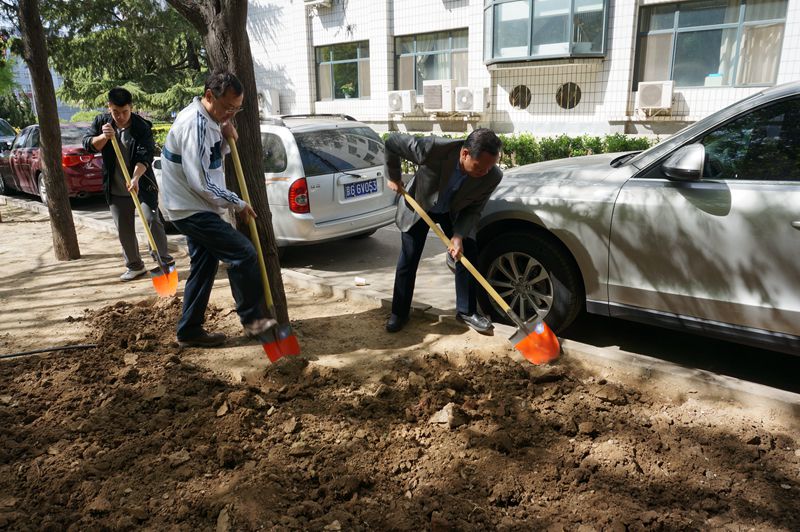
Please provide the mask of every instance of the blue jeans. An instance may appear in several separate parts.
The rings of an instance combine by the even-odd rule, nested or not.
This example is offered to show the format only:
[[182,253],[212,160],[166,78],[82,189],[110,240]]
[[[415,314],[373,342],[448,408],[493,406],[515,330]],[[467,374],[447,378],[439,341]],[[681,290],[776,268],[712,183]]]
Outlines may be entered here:
[[236,311],[243,325],[265,317],[264,293],[258,263],[257,255],[253,245],[246,237],[215,213],[201,212],[180,220],[173,221],[173,225],[186,236],[191,263],[189,276],[185,285],[182,315],[177,327],[177,337],[180,341],[190,339],[202,334],[205,314],[220,260],[228,265],[227,271],[233,296],[236,303]]
[[[392,304],[392,313],[403,319],[409,315],[414,292],[417,269],[422,255],[429,231],[429,227],[425,221],[421,219],[406,232],[402,232],[402,242],[401,251],[396,270]],[[475,313],[477,309],[477,282],[459,260],[456,264],[455,280],[456,300],[456,309],[458,313],[470,315]],[[452,238],[453,232],[452,224],[449,213],[429,213],[432,219],[439,224],[448,238]],[[464,255],[473,265],[477,263],[478,248],[476,240],[471,238],[463,238]]]

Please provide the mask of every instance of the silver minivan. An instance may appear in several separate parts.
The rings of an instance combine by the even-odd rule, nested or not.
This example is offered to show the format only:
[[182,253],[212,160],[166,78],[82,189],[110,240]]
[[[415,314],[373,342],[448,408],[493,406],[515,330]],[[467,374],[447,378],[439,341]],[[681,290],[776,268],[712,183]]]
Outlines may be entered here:
[[264,120],[261,125],[267,193],[277,244],[282,247],[315,243],[350,237],[366,237],[394,221],[397,195],[385,185],[384,165],[384,146],[381,138],[368,126],[345,115],[291,115]]

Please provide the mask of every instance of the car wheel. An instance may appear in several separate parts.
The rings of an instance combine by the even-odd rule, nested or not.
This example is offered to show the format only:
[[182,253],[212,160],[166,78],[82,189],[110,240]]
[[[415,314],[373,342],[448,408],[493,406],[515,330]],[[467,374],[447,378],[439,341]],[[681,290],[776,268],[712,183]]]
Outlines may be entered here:
[[2,177],[0,177],[0,195],[6,195],[8,192],[7,187],[6,189],[4,178]]
[[[481,251],[479,266],[489,282],[523,321],[539,318],[544,319],[553,331],[557,333],[564,330],[572,323],[584,306],[581,283],[579,273],[566,253],[546,238],[535,234],[512,233],[495,238]],[[479,290],[478,299],[481,306],[496,321],[511,323],[505,313],[484,290]]]
[[48,197],[47,195],[47,191],[44,178],[42,173],[39,173],[37,180],[38,192],[40,199],[43,204],[47,205],[47,201]]
[[377,229],[372,229],[372,230],[357,234],[350,237],[349,238],[358,240],[359,239],[363,239],[371,237],[371,236],[377,232]]

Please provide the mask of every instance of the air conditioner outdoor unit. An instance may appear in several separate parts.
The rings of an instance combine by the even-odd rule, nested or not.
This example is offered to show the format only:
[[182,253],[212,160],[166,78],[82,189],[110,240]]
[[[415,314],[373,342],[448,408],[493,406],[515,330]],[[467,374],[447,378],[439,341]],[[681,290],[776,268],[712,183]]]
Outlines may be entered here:
[[259,113],[261,118],[280,114],[279,95],[279,91],[272,89],[263,89],[258,92],[258,101]]
[[432,112],[452,112],[454,109],[454,88],[455,80],[427,80],[423,82],[423,107],[425,111]]
[[416,91],[412,90],[400,90],[396,91],[389,91],[388,96],[388,105],[390,113],[409,113],[415,110],[416,104]]
[[656,82],[639,82],[636,97],[636,108],[642,110],[648,110],[671,109],[672,104],[674,81],[658,81]]
[[459,112],[469,112],[480,113],[485,111],[485,104],[486,100],[485,95],[485,89],[481,88],[476,89],[472,89],[468,87],[457,87],[455,90],[455,110]]

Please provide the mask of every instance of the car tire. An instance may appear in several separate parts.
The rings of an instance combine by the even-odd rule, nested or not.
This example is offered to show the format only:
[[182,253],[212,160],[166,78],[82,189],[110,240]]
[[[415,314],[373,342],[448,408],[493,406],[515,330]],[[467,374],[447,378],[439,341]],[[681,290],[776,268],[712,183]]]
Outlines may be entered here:
[[[511,307],[513,311],[525,321],[543,315],[545,321],[554,332],[558,333],[564,330],[574,321],[585,305],[580,275],[569,256],[548,238],[537,234],[513,233],[493,238],[479,254],[479,267],[490,283]],[[511,319],[483,289],[478,290],[478,300],[481,308],[491,316],[493,320],[511,324]],[[511,288],[513,294],[506,295]]]
[[40,200],[43,204],[47,205],[47,191],[43,173],[39,173],[37,177],[37,190]]
[[5,184],[4,178],[0,176],[0,195],[8,195],[8,189]]

